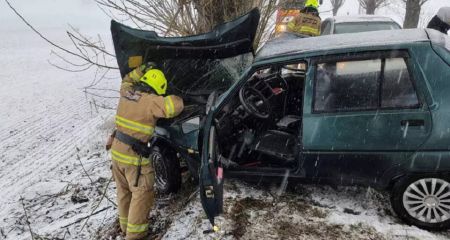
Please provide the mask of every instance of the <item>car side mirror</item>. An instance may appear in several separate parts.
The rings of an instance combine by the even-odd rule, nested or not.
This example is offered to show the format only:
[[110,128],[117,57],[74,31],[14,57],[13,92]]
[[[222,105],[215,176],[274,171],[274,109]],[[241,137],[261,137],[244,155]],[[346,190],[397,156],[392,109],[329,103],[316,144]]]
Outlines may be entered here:
[[208,97],[206,105],[206,114],[208,114],[212,107],[215,103],[217,99],[218,95],[218,92],[217,91],[213,91]]

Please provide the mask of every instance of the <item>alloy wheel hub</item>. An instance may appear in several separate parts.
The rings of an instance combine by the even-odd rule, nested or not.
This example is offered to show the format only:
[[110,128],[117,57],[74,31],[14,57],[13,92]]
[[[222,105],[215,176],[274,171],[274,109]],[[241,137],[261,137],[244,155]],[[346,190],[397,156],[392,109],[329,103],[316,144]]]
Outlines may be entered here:
[[412,183],[408,186],[403,194],[403,206],[410,216],[420,221],[428,223],[439,223],[450,219],[450,183],[442,179],[436,178],[423,178],[425,179],[420,179]]
[[437,208],[435,207],[439,205],[439,199],[434,196],[427,196],[424,200],[425,206],[431,208]]

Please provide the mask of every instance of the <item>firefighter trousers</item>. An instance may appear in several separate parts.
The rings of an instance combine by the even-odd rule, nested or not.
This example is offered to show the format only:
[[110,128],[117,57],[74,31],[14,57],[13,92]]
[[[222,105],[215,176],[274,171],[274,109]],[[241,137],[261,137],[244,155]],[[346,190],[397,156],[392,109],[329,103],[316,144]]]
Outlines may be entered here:
[[145,165],[141,167],[141,174],[139,178],[138,185],[135,187],[136,176],[138,173],[136,165],[125,164],[112,160],[112,171],[113,177],[116,183],[118,208],[119,214],[119,220],[121,229],[126,235],[126,240],[142,239],[147,236],[148,232],[149,222],[148,218],[150,211],[154,204],[154,193],[153,189],[154,179],[154,171],[151,165]]

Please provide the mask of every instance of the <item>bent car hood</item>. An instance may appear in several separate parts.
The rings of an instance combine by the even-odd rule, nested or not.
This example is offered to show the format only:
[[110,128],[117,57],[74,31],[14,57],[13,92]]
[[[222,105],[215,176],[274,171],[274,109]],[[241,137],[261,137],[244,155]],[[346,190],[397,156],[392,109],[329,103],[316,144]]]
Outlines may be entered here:
[[151,61],[157,63],[162,67],[168,81],[168,94],[176,94],[181,96],[192,95],[206,95],[215,90],[228,88],[237,79],[240,74],[253,60],[253,45],[260,14],[258,9],[253,9],[249,13],[234,20],[217,26],[210,32],[198,35],[182,37],[159,37],[155,31],[146,31],[132,28],[111,20],[111,30],[117,61],[122,77],[142,63]]

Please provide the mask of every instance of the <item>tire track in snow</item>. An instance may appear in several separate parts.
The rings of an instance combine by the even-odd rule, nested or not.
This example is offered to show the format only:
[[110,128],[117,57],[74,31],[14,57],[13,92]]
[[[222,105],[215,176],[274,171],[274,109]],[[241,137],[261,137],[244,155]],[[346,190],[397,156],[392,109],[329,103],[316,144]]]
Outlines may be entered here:
[[[97,144],[101,138],[99,138],[99,129],[103,128],[104,120],[101,116],[88,120],[78,129],[73,130],[71,134],[61,142],[61,147],[55,148],[48,157],[44,155],[39,157],[39,162],[48,161],[46,165],[36,164],[32,166],[30,171],[39,173],[27,176],[26,174],[14,177],[19,180],[13,183],[20,188],[8,189],[3,195],[16,196],[8,199],[8,202],[0,203],[0,205],[7,207],[0,210],[1,216],[6,216],[0,225],[4,230],[12,227],[22,215],[23,211],[17,200],[20,194],[25,194],[29,200],[34,196],[38,197],[42,191],[46,192],[46,190],[37,188],[34,186],[42,186],[38,183],[49,182],[71,182],[75,184],[81,184],[83,178],[86,179],[80,165],[76,166],[78,162],[75,157],[78,152],[82,158],[86,157],[86,148],[91,153],[98,151],[93,143]],[[42,227],[37,233],[54,233],[61,231],[59,226],[71,219],[62,218],[56,222],[40,222],[40,220],[48,219],[44,216],[34,216],[30,219],[32,225]],[[61,205],[60,197],[55,197],[56,207],[43,206],[41,207],[52,209],[58,212],[57,216],[67,216],[66,213],[86,215],[90,213],[89,209],[76,213],[66,208],[72,206],[69,199],[67,207],[63,201]],[[43,214],[47,215],[48,213],[36,209],[29,209],[30,213]],[[69,167],[73,174],[67,175],[65,166]],[[83,150],[79,152],[75,149],[75,146],[79,146]],[[22,237],[21,239],[26,239],[26,235],[17,235]],[[72,137],[79,139],[75,141],[70,139]],[[100,167],[104,170],[108,170],[108,168]],[[20,239],[13,237],[12,239]],[[62,186],[61,190],[65,189]]]
[[[89,142],[93,138],[98,137],[96,131],[92,131],[91,127],[93,126],[97,128],[102,125],[102,120],[100,117],[96,117],[87,122],[81,127],[84,130],[75,129],[74,133],[71,137],[65,138],[60,142],[58,142],[58,146],[52,149],[49,155],[45,149],[40,149],[41,157],[36,159],[34,155],[28,156],[19,162],[2,177],[2,179],[7,179],[10,181],[4,181],[0,183],[0,188],[6,190],[2,192],[5,197],[0,199],[0,205],[9,204],[15,204],[24,188],[29,187],[29,183],[36,183],[52,177],[57,177],[58,174],[51,174],[49,178],[49,172],[57,168],[71,163],[76,165],[77,161],[75,156],[77,152],[75,146],[81,146]],[[29,171],[19,171],[23,168],[23,164],[29,164]],[[7,186],[11,184],[12,181],[16,188],[8,188]],[[0,210],[2,215],[7,215],[1,210]],[[73,138],[79,138],[75,142]],[[14,173],[19,172],[19,175]],[[34,174],[29,174],[31,172]]]
[[[1,141],[0,148],[2,153],[6,158],[3,163],[0,163],[0,177],[3,170],[8,167],[2,165],[12,165],[26,152],[29,154],[37,153],[41,147],[48,151],[47,147],[50,146],[60,140],[61,133],[65,131],[75,129],[71,126],[80,125],[84,119],[80,116],[80,111],[86,108],[87,104],[79,104],[76,108],[72,109],[66,108],[66,111],[62,113],[56,110],[58,114],[56,115],[52,112],[46,112],[47,116],[49,115],[53,117],[45,118],[39,117],[35,119],[34,118],[32,123],[20,123],[21,127],[14,129],[21,129],[19,133],[17,133],[13,136],[9,137],[4,141]],[[45,141],[44,137],[51,140],[49,141]]]
[[[39,146],[33,149],[26,149],[30,151],[29,152],[24,160],[18,159],[17,158],[13,159],[13,163],[9,165],[9,170],[14,169],[16,165],[21,165],[22,161],[26,161],[26,159],[32,158],[36,158],[36,155],[41,155],[50,158],[56,153],[58,153],[60,148],[66,148],[65,142],[73,143],[73,139],[71,137],[67,138],[61,137],[56,139],[52,142],[44,142],[44,143],[40,140],[34,138],[28,141],[33,145],[33,143],[39,144]],[[43,129],[35,134],[35,136],[44,133],[52,133],[53,136],[49,137],[59,136],[57,134],[68,130],[69,129],[71,130],[70,133],[80,130],[77,128],[71,128],[72,122],[70,122],[69,126],[60,126],[57,128],[52,128],[52,131],[48,132],[47,129]],[[60,120],[65,121],[71,117],[69,117],[67,118],[63,118]],[[85,123],[78,128],[85,128]],[[22,143],[25,147],[31,147],[26,144]],[[31,162],[36,162],[35,160]],[[20,137],[18,140],[20,141]],[[12,171],[7,171],[10,172]]]
[[[42,111],[37,113],[16,125],[13,125],[15,129],[21,129],[21,131],[13,136],[9,136],[6,140],[0,142],[0,149],[3,155],[3,161],[0,165],[0,178],[9,180],[0,183],[0,188],[11,190],[6,186],[11,183],[11,179],[19,179],[34,182],[24,174],[15,174],[21,171],[25,167],[34,167],[33,173],[45,172],[54,165],[71,157],[75,150],[75,142],[79,145],[79,141],[74,141],[74,136],[85,137],[90,130],[93,135],[95,131],[89,128],[92,121],[97,121],[95,117],[89,116],[89,104],[85,101],[81,101],[76,104],[72,104],[70,108],[64,106],[52,109],[52,111],[45,111],[45,117],[42,117]],[[1,135],[3,139],[6,135],[10,135],[10,129],[4,129]],[[50,140],[46,141],[40,138],[46,138]],[[63,108],[65,111],[58,111]],[[0,198],[0,202],[5,201]],[[84,115],[89,117],[81,117]]]
[[[61,119],[55,118],[53,117],[57,116],[60,118],[64,118],[69,119],[75,117],[69,113],[78,112],[82,109],[86,109],[90,106],[83,101],[83,104],[77,104],[76,108],[59,107],[58,109],[53,109],[50,111],[46,109],[34,114],[30,117],[20,120],[19,124],[11,124],[8,126],[4,126],[0,130],[0,141],[3,146],[3,142],[9,139],[17,139],[25,134],[29,132],[33,132],[37,129],[43,131],[48,129],[43,129],[43,125],[47,126],[47,123],[56,122],[61,122]],[[16,130],[17,132],[12,134],[11,131]],[[66,109],[64,111],[60,111],[60,108]],[[41,116],[43,116],[50,116],[47,118]],[[78,113],[74,116],[79,115]],[[45,119],[45,121],[41,120]]]

